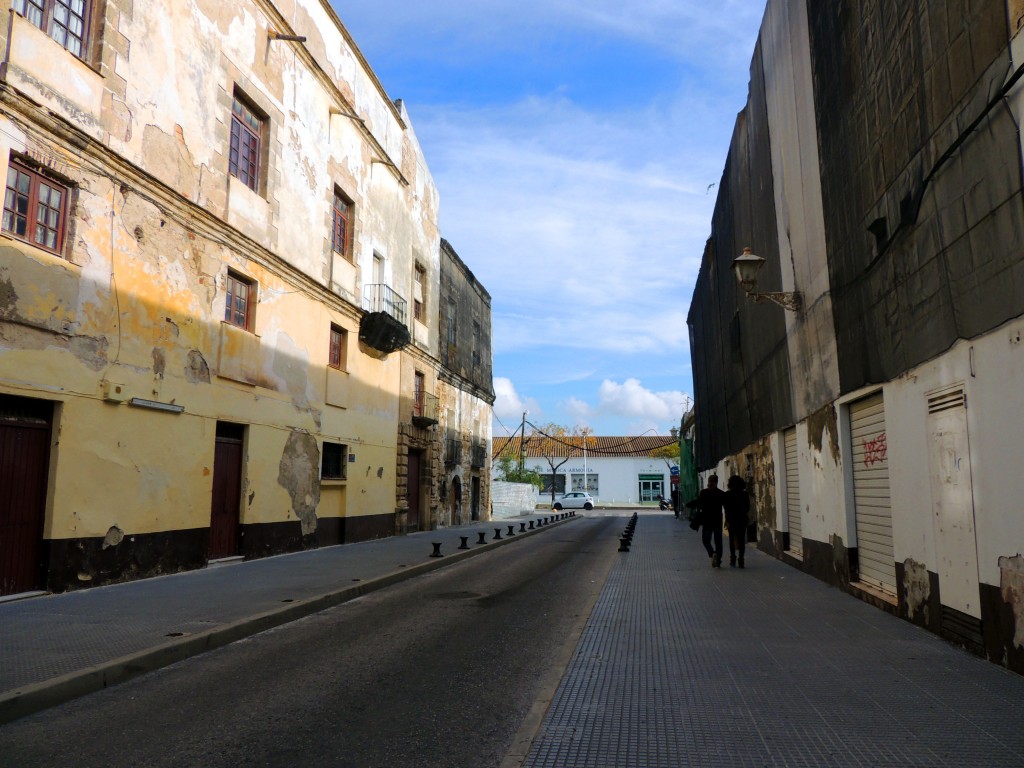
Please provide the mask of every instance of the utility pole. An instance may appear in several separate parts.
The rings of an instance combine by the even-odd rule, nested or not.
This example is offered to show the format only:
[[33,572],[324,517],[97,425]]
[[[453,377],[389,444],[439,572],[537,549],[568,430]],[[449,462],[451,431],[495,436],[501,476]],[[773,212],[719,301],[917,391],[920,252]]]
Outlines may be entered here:
[[526,416],[528,415],[528,411],[523,412],[521,430],[520,458],[519,465],[520,477],[525,469],[526,446],[525,441],[525,432]]

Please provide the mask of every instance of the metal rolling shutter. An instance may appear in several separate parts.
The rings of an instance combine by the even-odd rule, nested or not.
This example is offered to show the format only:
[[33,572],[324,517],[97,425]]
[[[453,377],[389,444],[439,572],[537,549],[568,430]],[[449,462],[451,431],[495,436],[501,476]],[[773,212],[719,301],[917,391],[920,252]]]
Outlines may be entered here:
[[789,550],[794,553],[802,553],[802,535],[800,489],[799,480],[796,429],[791,428],[783,432],[785,459],[786,487],[786,503],[789,538]]
[[856,530],[860,581],[879,588],[891,594],[896,594],[890,489],[884,405],[882,393],[851,403],[850,409]]

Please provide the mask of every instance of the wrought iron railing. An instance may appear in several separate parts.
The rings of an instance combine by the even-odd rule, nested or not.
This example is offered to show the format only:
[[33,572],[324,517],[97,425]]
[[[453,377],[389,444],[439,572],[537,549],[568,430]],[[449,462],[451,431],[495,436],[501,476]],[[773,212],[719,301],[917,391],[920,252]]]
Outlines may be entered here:
[[460,437],[447,437],[445,444],[445,463],[451,465],[456,465],[461,463],[461,455],[462,443]]
[[485,445],[481,444],[474,444],[472,447],[472,453],[471,464],[473,468],[482,468],[486,465],[487,450]]
[[414,422],[421,422],[425,425],[434,424],[438,423],[439,400],[437,396],[428,393],[424,391],[419,391],[414,393],[413,408],[413,416]]
[[383,312],[389,315],[403,325],[407,323],[407,301],[386,284],[366,284],[363,290],[363,308],[369,312]]

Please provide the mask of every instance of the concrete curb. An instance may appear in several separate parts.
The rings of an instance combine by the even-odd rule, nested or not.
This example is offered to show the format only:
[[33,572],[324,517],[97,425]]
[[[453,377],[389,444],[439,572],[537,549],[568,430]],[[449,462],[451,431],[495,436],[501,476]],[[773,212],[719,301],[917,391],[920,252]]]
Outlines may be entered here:
[[313,597],[294,601],[283,606],[195,634],[175,639],[145,650],[0,694],[0,725],[103,689],[265,631],[300,619],[411,578],[421,575],[566,523],[578,518],[571,514],[564,519],[480,545],[473,549],[458,551],[363,582]]

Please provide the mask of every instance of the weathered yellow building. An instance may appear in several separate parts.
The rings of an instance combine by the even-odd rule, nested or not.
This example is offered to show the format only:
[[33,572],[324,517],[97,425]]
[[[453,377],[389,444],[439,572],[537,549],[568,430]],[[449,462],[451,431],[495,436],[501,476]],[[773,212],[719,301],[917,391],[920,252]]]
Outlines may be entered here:
[[[332,9],[319,0],[162,3],[155,0],[88,0],[77,10],[54,0],[14,0],[3,30],[5,55],[0,72],[0,164],[6,164],[6,190],[0,240],[0,594],[72,588],[203,566],[211,560],[258,556],[397,533],[438,525],[442,439],[435,419],[421,413],[438,390],[440,260],[437,192],[402,103],[391,101]],[[479,406],[489,440],[490,404],[484,387]]]

